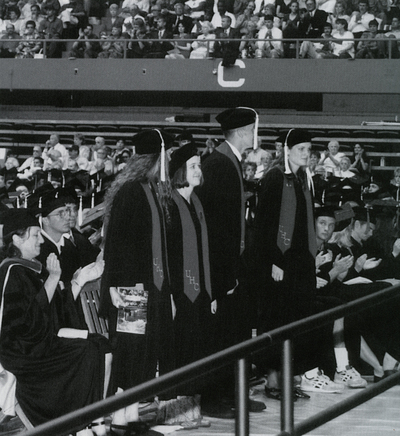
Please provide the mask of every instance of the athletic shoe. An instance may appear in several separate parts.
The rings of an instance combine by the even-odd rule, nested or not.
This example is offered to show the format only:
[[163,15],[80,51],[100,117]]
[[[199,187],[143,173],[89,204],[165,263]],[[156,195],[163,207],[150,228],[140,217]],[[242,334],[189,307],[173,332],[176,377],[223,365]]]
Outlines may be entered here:
[[355,389],[359,388],[363,388],[367,387],[367,381],[361,377],[357,370],[356,370],[351,366],[346,366],[346,370],[339,372],[335,371],[334,381],[335,383],[342,384],[347,387]]
[[331,381],[328,376],[324,375],[323,371],[319,369],[318,375],[312,378],[307,378],[306,375],[302,375],[300,387],[301,390],[307,392],[333,393],[341,393],[345,387],[341,384],[338,384]]

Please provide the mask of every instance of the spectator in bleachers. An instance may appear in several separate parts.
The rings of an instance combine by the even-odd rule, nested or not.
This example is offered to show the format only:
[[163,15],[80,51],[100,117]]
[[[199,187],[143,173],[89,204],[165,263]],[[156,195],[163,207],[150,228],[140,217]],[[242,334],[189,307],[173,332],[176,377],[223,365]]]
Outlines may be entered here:
[[56,134],[52,134],[49,139],[50,140],[46,141],[46,145],[43,151],[42,156],[45,162],[48,161],[48,153],[53,150],[55,150],[59,151],[61,155],[62,165],[62,169],[66,169],[67,168],[68,160],[68,152],[65,147],[64,145],[60,144],[59,140],[59,136]]
[[16,50],[19,44],[19,42],[14,41],[20,38],[20,35],[14,30],[14,26],[8,22],[6,25],[6,33],[1,37],[0,44],[0,58],[15,58],[16,54]]
[[[299,5],[298,1],[294,0],[289,5],[290,9],[289,13],[284,15],[282,19],[282,34],[283,38],[287,39],[294,38],[298,38],[302,36],[299,29],[300,19]],[[283,42],[284,52],[284,58],[296,58],[296,41],[290,41],[288,42]]]
[[315,171],[320,160],[320,156],[321,158],[319,151],[315,150],[312,150],[310,153],[308,168],[312,177],[316,174]]
[[71,169],[71,167],[74,167],[73,163],[77,165],[79,167],[78,163],[79,153],[79,146],[74,144],[68,148],[69,157],[68,158],[68,168]]
[[24,22],[20,17],[21,13],[18,7],[14,7],[16,8],[9,8],[9,18],[10,19],[6,20],[6,25],[8,24],[12,24],[16,33],[21,34],[23,28]]
[[100,32],[106,32],[107,35],[111,35],[113,27],[120,27],[122,30],[122,27],[124,23],[124,18],[118,16],[118,5],[114,3],[110,5],[109,10],[109,16],[105,17],[102,18],[101,23]]
[[34,166],[34,159],[42,156],[42,152],[41,147],[40,145],[35,145],[32,152],[32,156],[28,157],[24,162],[18,169],[19,172],[23,172],[26,168],[27,169],[31,170]]
[[[63,38],[69,39],[73,39],[78,38],[79,34],[79,30],[85,26],[88,22],[88,18],[85,11],[83,4],[83,0],[69,0],[69,3],[64,4],[61,9],[60,19],[62,19],[64,27]],[[62,17],[66,17],[63,20]]]
[[334,12],[330,14],[329,15],[328,20],[332,25],[333,29],[336,29],[336,23],[338,18],[345,19],[348,24],[350,20],[350,16],[346,14],[345,6],[343,2],[341,1],[337,1],[335,5]]
[[37,0],[26,0],[22,2],[20,2],[20,6],[19,6],[21,13],[21,14],[20,18],[26,21],[27,20],[31,19],[31,8],[32,6],[37,4]]
[[100,43],[101,46],[101,50],[98,54],[98,58],[101,59],[109,58],[114,59],[122,59],[124,56],[124,47],[128,45],[121,39],[126,39],[122,33],[122,27],[113,27],[110,36],[104,41]]
[[358,10],[353,12],[350,19],[348,30],[352,32],[355,38],[355,39],[359,39],[365,31],[369,30],[369,22],[375,19],[374,15],[368,12],[368,0],[360,0],[358,4]]
[[353,150],[353,154],[352,159],[353,161],[350,167],[352,169],[358,170],[357,171],[360,176],[364,176],[370,173],[369,163],[368,161],[368,157],[364,148],[359,144],[355,144]]
[[276,16],[281,19],[290,14],[292,10],[291,11],[291,6],[293,2],[293,0],[276,0],[274,3],[276,7]]
[[123,148],[122,152],[117,161],[115,161],[114,170],[116,174],[120,172],[124,169],[127,164],[129,160],[132,156],[132,152],[127,148]]
[[333,54],[334,48],[332,38],[332,25],[327,22],[324,26],[324,31],[321,37],[327,40],[323,42],[315,42],[308,40],[302,42],[300,49],[299,58],[325,59],[329,58],[333,58]]
[[106,175],[109,176],[113,174],[114,174],[114,164],[113,160],[109,157],[107,156],[107,152],[106,147],[102,147],[97,150],[97,156],[95,160],[93,161],[91,166],[90,173],[92,175],[103,170]]
[[307,0],[306,3],[309,19],[309,29],[306,36],[313,38],[317,38],[321,37],[321,36],[324,31],[324,26],[327,20],[328,15],[325,11],[317,9],[315,0]]
[[26,25],[27,21],[34,21],[35,23],[35,28],[38,32],[40,26],[40,22],[44,19],[40,14],[40,7],[36,4],[30,7],[31,13],[30,15],[30,19],[25,19],[22,28],[22,34],[24,33],[26,29]]
[[346,155],[339,151],[340,146],[338,141],[333,140],[328,143],[327,149],[322,155],[319,164],[324,166],[326,173],[333,175],[340,169],[340,160]]
[[40,35],[36,29],[36,25],[34,21],[28,21],[26,24],[26,30],[22,37],[24,41],[20,42],[16,50],[16,58],[34,58],[35,54],[39,53],[42,47],[42,44],[40,40]]
[[225,0],[218,0],[217,6],[213,16],[211,22],[215,29],[224,27],[222,21],[223,17],[228,17],[231,19],[230,23],[230,27],[235,28],[236,26],[236,19],[233,13],[229,12],[228,13],[227,6]]
[[[391,57],[394,58],[399,58],[400,48],[400,10],[399,12],[399,16],[397,16],[393,17],[391,23],[390,30],[385,33],[386,38],[394,38],[395,40],[391,42]],[[387,47],[387,52],[389,52],[389,44],[388,42],[386,43]]]
[[256,24],[258,20],[254,13],[255,5],[253,1],[249,1],[247,5],[242,14],[238,15],[236,21],[236,28],[240,30],[242,34],[243,33],[247,33],[244,31],[246,31],[247,23],[253,20]]
[[238,30],[231,27],[231,18],[228,16],[222,16],[221,22],[221,26],[215,30],[216,40],[214,47],[214,57],[223,59],[222,66],[227,67],[234,65],[239,55],[239,51],[240,41],[236,40],[226,41],[226,39],[236,39],[240,38],[240,33]]
[[256,54],[257,58],[263,57],[270,58],[283,58],[283,42],[278,40],[283,38],[282,32],[279,28],[275,27],[273,21],[274,17],[271,15],[266,15],[264,18],[264,23],[258,34],[259,41],[257,41],[256,46],[257,47]]
[[175,47],[168,41],[164,41],[167,39],[173,39],[173,33],[166,29],[167,22],[165,17],[161,16],[157,20],[157,30],[152,31],[149,35],[149,39],[159,39],[156,41],[151,42],[150,47],[148,53],[144,56],[147,58],[164,58],[169,53],[167,52]]
[[58,16],[60,12],[61,8],[61,6],[59,0],[44,0],[40,2],[41,10],[42,15],[46,16],[47,14],[47,8],[50,7],[54,8],[55,12],[55,15]]
[[[333,50],[333,56],[341,59],[345,59],[354,58],[354,35],[348,31],[348,24],[346,20],[342,18],[336,18],[336,25],[337,29],[333,33],[332,35],[334,39],[332,42]],[[344,40],[346,41],[339,41]]]
[[[40,23],[39,29],[39,33],[42,34],[45,39],[59,39],[62,37],[63,29],[63,24],[61,20],[57,18],[55,6],[49,3],[44,10],[47,14],[46,18]],[[56,41],[46,43],[46,54],[47,58],[60,58],[62,54],[62,50],[63,44]]]
[[[393,174],[393,177],[390,182],[389,190],[393,198],[398,202],[400,201],[400,167],[396,167]],[[397,225],[398,223],[398,218],[397,220]]]
[[193,22],[192,18],[186,15],[184,15],[184,7],[183,3],[175,3],[174,8],[176,16],[172,28],[173,34],[177,35],[180,34],[178,27],[179,24],[183,24],[184,28],[185,28],[185,32],[189,33],[191,30],[193,26]]
[[79,36],[78,40],[74,42],[69,56],[76,58],[97,58],[98,54],[100,51],[100,46],[99,42],[95,41],[87,41],[93,39],[98,39],[98,36],[93,33],[93,25],[89,23],[83,28],[79,29]]
[[[214,33],[214,28],[210,21],[204,21],[201,26],[201,34],[198,36],[196,41],[193,41],[192,46],[193,49],[190,54],[190,59],[204,59],[210,56],[213,56],[214,50],[214,41],[216,37]],[[207,40],[211,40],[208,44]]]
[[164,57],[167,59],[185,59],[189,58],[190,53],[191,49],[191,45],[190,41],[178,41],[181,40],[189,39],[190,37],[185,27],[184,22],[180,22],[178,25],[178,30],[179,34],[174,36],[175,41],[174,42],[174,48],[168,52],[168,54]]
[[131,34],[131,39],[128,44],[127,57],[130,58],[143,58],[148,51],[151,43],[145,41],[148,39],[146,27],[144,19],[140,17],[135,17],[133,23]]
[[243,34],[239,48],[240,54],[241,59],[251,58],[255,58],[256,54],[257,46],[257,41],[254,40],[257,39],[258,32],[256,23],[250,20],[248,20],[246,25],[241,31]]
[[[369,22],[369,30],[364,32],[361,36],[360,40],[357,45],[356,49],[356,53],[355,57],[363,59],[380,59],[385,57],[385,45],[383,40],[379,34],[378,36],[378,22],[375,18]],[[370,41],[369,39],[374,39]]]

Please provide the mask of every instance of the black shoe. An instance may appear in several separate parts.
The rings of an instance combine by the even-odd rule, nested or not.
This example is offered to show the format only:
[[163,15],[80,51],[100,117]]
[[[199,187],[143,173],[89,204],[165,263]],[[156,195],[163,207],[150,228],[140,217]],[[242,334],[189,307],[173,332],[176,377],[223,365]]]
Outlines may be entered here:
[[310,399],[310,396],[303,391],[298,387],[295,387],[293,392],[294,394],[294,398],[296,402],[297,398],[304,399]]
[[261,401],[257,401],[250,399],[249,398],[248,403],[249,412],[251,412],[255,413],[260,412],[266,409],[266,405],[262,402]]
[[201,407],[201,411],[204,416],[212,417],[222,419],[234,419],[235,417],[235,413],[233,409],[227,404],[225,404],[221,402],[222,403],[210,403],[202,404]]

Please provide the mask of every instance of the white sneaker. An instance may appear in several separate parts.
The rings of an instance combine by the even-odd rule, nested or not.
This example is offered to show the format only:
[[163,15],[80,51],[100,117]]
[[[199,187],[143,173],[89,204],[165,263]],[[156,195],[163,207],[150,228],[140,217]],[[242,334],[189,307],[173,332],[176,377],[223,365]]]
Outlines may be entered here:
[[338,384],[331,381],[328,376],[324,375],[323,371],[319,370],[317,375],[313,378],[309,378],[305,375],[303,375],[301,380],[300,389],[306,392],[334,393],[341,393],[344,388],[343,384]]
[[335,371],[334,381],[335,383],[342,384],[347,387],[355,389],[358,388],[363,388],[367,387],[367,381],[361,377],[361,375],[351,366],[346,366],[346,370],[339,372]]

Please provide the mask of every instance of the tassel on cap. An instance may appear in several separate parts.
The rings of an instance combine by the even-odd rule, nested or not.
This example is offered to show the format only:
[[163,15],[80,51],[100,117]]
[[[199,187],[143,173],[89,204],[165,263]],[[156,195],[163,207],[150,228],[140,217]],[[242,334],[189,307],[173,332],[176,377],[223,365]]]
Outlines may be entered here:
[[158,129],[155,129],[155,131],[159,134],[161,142],[161,161],[160,178],[161,182],[165,182],[166,180],[165,163],[166,159],[166,155],[165,144],[164,139],[161,133]]

